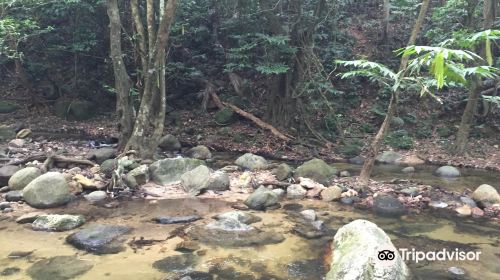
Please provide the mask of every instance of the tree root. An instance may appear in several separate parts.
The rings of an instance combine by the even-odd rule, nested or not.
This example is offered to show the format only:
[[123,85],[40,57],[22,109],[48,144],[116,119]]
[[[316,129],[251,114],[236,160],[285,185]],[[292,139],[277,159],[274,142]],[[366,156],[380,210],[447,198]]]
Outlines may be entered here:
[[65,163],[93,166],[97,165],[96,163],[89,160],[72,158],[64,156],[58,155],[35,154],[24,159],[11,161],[5,165],[19,165],[24,164],[28,162],[37,160],[38,161],[44,161],[43,168],[42,166],[42,171],[46,172],[51,168],[53,164],[58,162]]

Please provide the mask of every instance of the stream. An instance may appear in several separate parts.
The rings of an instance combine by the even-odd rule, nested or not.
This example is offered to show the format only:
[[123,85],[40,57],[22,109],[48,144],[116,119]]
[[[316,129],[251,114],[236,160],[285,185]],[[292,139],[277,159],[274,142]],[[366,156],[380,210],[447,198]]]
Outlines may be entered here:
[[[396,247],[430,251],[463,249],[469,251],[481,251],[480,261],[437,261],[407,262],[415,279],[495,279],[500,279],[500,224],[482,219],[461,218],[439,209],[428,209],[417,215],[407,215],[400,218],[388,218],[380,217],[366,210],[358,210],[351,206],[311,199],[297,201],[283,200],[281,208],[264,212],[248,211],[263,219],[252,226],[281,234],[285,237],[284,241],[274,244],[238,247],[199,242],[200,248],[191,253],[182,253],[175,250],[176,245],[182,241],[180,237],[171,235],[182,225],[163,225],[151,222],[153,218],[160,216],[173,216],[196,215],[203,217],[191,225],[206,224],[216,214],[234,210],[229,202],[215,199],[183,198],[171,200],[124,199],[113,209],[92,205],[83,200],[75,201],[64,207],[48,209],[47,213],[84,215],[87,221],[83,228],[92,224],[104,224],[125,225],[132,227],[133,231],[127,235],[126,249],[118,254],[94,255],[76,249],[64,241],[71,232],[53,232],[33,231],[29,225],[21,225],[9,219],[0,220],[0,279],[31,279],[27,271],[34,263],[45,258],[60,256],[75,256],[92,264],[92,269],[72,279],[178,279],[179,275],[189,271],[210,272],[217,279],[322,279],[327,271],[329,244],[336,230],[353,220],[362,218],[374,222],[390,236]],[[387,165],[377,165],[374,172],[374,180],[409,179],[458,191],[475,188],[481,184],[489,184],[498,189],[499,174],[489,171],[461,169],[462,176],[454,180],[441,179],[431,173],[438,167],[425,165],[416,167],[417,171],[412,174],[401,173],[401,166]],[[297,214],[304,209],[314,209],[330,234],[314,239],[308,239],[296,234],[294,230]],[[361,166],[336,162],[335,167],[340,170],[347,170],[356,176]],[[460,267],[467,274],[460,278],[455,278],[447,271],[451,267]],[[141,239],[158,241],[142,246],[131,246],[129,241]],[[65,279],[39,273],[34,279],[49,280]],[[8,258],[12,252],[32,252],[28,256],[17,258]],[[226,156],[217,155],[215,165],[225,165]],[[162,265],[157,265],[159,260],[168,260]],[[197,279],[208,279],[200,275]],[[16,270],[13,274],[5,273]]]

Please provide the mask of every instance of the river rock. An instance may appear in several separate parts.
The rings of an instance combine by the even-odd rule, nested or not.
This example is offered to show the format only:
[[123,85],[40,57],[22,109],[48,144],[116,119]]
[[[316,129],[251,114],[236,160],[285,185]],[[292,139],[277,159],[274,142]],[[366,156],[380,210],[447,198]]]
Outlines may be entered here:
[[181,149],[181,145],[179,141],[176,137],[171,134],[167,134],[160,139],[158,147],[165,151],[178,151]]
[[268,165],[267,161],[262,157],[260,156],[249,153],[246,153],[238,158],[235,162],[235,164],[244,169],[250,170],[252,171],[266,169]]
[[468,205],[472,207],[471,208],[477,207],[477,205],[475,201],[472,198],[464,196],[462,197],[460,197],[460,201],[463,203]]
[[336,185],[334,186],[329,187],[321,192],[322,201],[323,200],[328,202],[336,200],[341,199],[342,189]]
[[212,157],[212,155],[208,147],[202,145],[198,145],[198,146],[192,148],[187,151],[186,154],[188,157],[202,160],[211,159]]
[[[193,254],[181,254],[179,255],[170,256],[160,260],[154,262],[152,266],[156,269],[163,272],[168,273],[181,273],[193,270],[198,258],[198,257]],[[190,279],[192,278],[187,278]]]
[[116,169],[118,160],[116,159],[108,159],[104,161],[103,161],[100,166],[100,172],[101,172],[106,175],[104,176],[110,177],[112,176],[112,172]]
[[245,200],[244,204],[250,208],[256,210],[264,210],[269,207],[274,206],[278,204],[279,200],[278,196],[271,190],[263,186],[261,186],[256,190]]
[[18,171],[19,171],[19,167],[18,166],[10,165],[7,165],[0,167],[0,187],[3,186],[7,186],[10,178],[12,176]]
[[22,190],[32,181],[36,178],[40,176],[42,173],[39,168],[33,167],[26,167],[14,173],[10,178],[8,182],[9,187],[13,190]]
[[97,183],[91,179],[90,179],[86,177],[81,174],[76,174],[73,178],[73,180],[80,184],[84,191],[85,190],[93,190],[97,189]]
[[181,184],[186,192],[192,195],[197,195],[206,189],[209,183],[210,175],[211,172],[209,168],[203,165],[200,165],[192,170],[188,171],[181,176]]
[[493,204],[500,203],[500,196],[497,191],[493,186],[485,184],[482,184],[476,189],[472,195],[472,198],[477,202],[484,206],[491,204]]
[[16,138],[22,139],[26,138],[30,136],[32,132],[31,129],[30,129],[24,128],[26,129],[21,129],[18,133],[17,131]]
[[405,207],[398,199],[391,196],[385,195],[379,195],[374,198],[374,205],[373,205],[375,213],[381,216],[390,217],[398,217],[404,215],[406,211]]
[[116,155],[116,151],[114,148],[108,147],[103,147],[105,148],[95,149],[91,150],[87,155],[87,159],[94,161],[99,164],[101,164],[106,160],[114,158]]
[[181,176],[188,171],[192,170],[201,165],[206,165],[203,161],[197,159],[183,158],[176,158],[172,159],[168,159],[158,160],[149,166],[150,178],[156,183],[162,185],[167,185],[181,180]]
[[236,220],[242,223],[246,224],[250,224],[254,223],[259,222],[263,219],[259,217],[259,216],[245,212],[239,211],[229,211],[231,212],[226,212],[215,216],[215,219],[220,220],[224,220],[231,219]]
[[455,211],[458,215],[459,216],[464,217],[471,216],[472,212],[472,208],[468,205],[466,204],[462,206],[455,209]]
[[86,195],[84,195],[84,198],[91,203],[95,204],[98,203],[105,201],[107,197],[107,193],[104,191],[94,191]]
[[401,172],[406,173],[411,173],[415,172],[415,168],[412,166],[408,166],[410,167],[406,167],[401,170]]
[[10,202],[0,202],[0,210],[3,210],[7,208],[10,208]]
[[229,190],[230,186],[230,180],[229,176],[226,172],[219,170],[218,171],[212,172],[210,175],[209,182],[208,180],[207,190],[217,191],[216,192]]
[[27,269],[27,274],[34,280],[65,280],[74,279],[78,276],[83,274],[90,270],[93,266],[91,262],[87,261],[81,260],[73,256],[56,256],[38,261],[31,266],[31,267]]
[[187,253],[193,252],[198,250],[201,248],[199,244],[193,241],[187,240],[186,241],[182,241],[176,245],[175,250],[180,252]]
[[473,207],[471,212],[472,216],[472,217],[476,218],[480,218],[484,216],[484,211],[481,209],[477,207]]
[[21,201],[23,200],[23,196],[21,191],[8,191],[5,196],[5,200],[11,202],[16,202]]
[[0,125],[0,142],[7,141],[15,138],[16,136],[15,130],[5,125]]
[[456,168],[452,166],[443,166],[439,168],[435,172],[438,176],[451,178],[454,177],[459,177],[460,175],[460,171]]
[[218,111],[214,116],[215,122],[220,125],[225,125],[229,124],[235,119],[235,115],[234,111],[230,108],[227,107],[223,109]]
[[16,222],[20,224],[33,223],[38,217],[43,215],[47,215],[46,213],[42,212],[32,212],[23,215],[16,219]]
[[302,186],[298,184],[294,184],[287,187],[287,192],[286,194],[287,198],[292,199],[301,199],[305,197],[307,193],[307,190],[302,187]]
[[37,208],[47,208],[60,206],[69,202],[71,198],[67,183],[63,175],[57,172],[48,172],[38,177],[27,185],[23,190],[23,199],[31,206]]
[[276,189],[271,190],[277,195],[280,200],[284,198],[286,194],[286,191],[280,188],[276,188]]
[[310,209],[307,209],[300,212],[300,213],[304,218],[305,219],[312,222],[316,220],[316,212],[314,210]]
[[124,241],[121,237],[125,234],[131,231],[130,227],[118,225],[93,225],[67,236],[66,241],[78,249],[87,251],[96,254],[113,254],[118,253],[124,250],[123,243]]
[[42,231],[65,231],[73,229],[78,227],[84,224],[85,220],[83,216],[79,215],[59,215],[53,214],[55,215],[42,215],[38,216],[36,220],[32,224],[33,230]]
[[14,139],[10,141],[9,140],[8,146],[14,148],[23,148],[25,146],[26,142],[24,139]]
[[20,268],[16,267],[8,267],[4,269],[0,272],[1,277],[2,276],[10,276],[18,273],[22,270]]
[[275,176],[278,181],[282,181],[292,177],[293,173],[293,169],[287,164],[285,163],[279,164],[277,168],[273,170],[273,175]]
[[135,168],[128,173],[127,176],[132,176],[138,185],[142,185],[146,184],[149,180],[149,173],[148,166],[146,165],[142,165],[140,166]]
[[322,160],[317,158],[308,161],[303,164],[296,169],[294,176],[296,179],[300,177],[309,178],[324,185],[328,185],[330,181],[336,174],[336,169],[332,167]]
[[227,219],[220,219],[216,221],[210,223],[206,225],[206,228],[212,230],[219,231],[232,232],[249,231],[254,229],[253,227],[246,224],[242,222],[237,219],[229,218],[225,218]]
[[[360,219],[343,226],[338,230],[331,245],[333,258],[331,263],[330,270],[326,276],[326,280],[346,279],[371,279],[386,280],[393,279],[404,280],[411,279],[410,272],[400,255],[385,232],[372,222]],[[394,254],[394,259],[390,261],[378,259],[379,252],[384,250],[391,250]]]
[[389,164],[393,164],[397,162],[398,160],[402,159],[402,155],[399,153],[392,151],[384,151],[384,152],[380,154],[376,157],[376,161],[382,163]]
[[163,224],[172,224],[189,223],[202,219],[200,216],[195,215],[191,215],[189,216],[164,216],[156,217],[152,220],[156,222],[156,223]]

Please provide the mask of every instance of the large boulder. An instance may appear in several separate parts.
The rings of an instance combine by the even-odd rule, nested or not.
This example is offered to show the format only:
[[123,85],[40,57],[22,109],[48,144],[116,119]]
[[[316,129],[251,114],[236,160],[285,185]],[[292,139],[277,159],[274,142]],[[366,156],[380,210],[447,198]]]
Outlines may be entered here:
[[212,158],[212,155],[210,151],[206,146],[200,145],[189,149],[186,153],[186,155],[191,158],[203,160],[210,159]]
[[456,167],[450,166],[440,166],[435,172],[438,176],[451,178],[460,176],[460,172]]
[[266,159],[260,156],[252,154],[253,153],[246,153],[238,158],[235,162],[235,164],[244,169],[253,170],[251,171],[266,169],[268,165]]
[[138,185],[142,185],[147,183],[149,180],[149,173],[148,166],[146,165],[142,165],[130,171],[127,175],[128,176],[133,177],[133,178]]
[[105,176],[110,177],[111,177],[114,170],[116,169],[118,161],[117,159],[106,159],[108,160],[104,160],[100,165],[100,172],[104,174]]
[[188,171],[181,176],[181,184],[186,192],[192,195],[197,195],[207,188],[209,182],[210,174],[211,172],[209,168],[203,165],[200,165],[192,170]]
[[332,167],[322,160],[316,158],[306,162],[297,168],[294,175],[297,180],[300,177],[309,178],[324,185],[329,185],[330,181],[336,174],[336,168]]
[[384,152],[380,154],[376,157],[376,161],[380,163],[391,164],[393,164],[397,162],[403,158],[403,156],[399,153],[392,151],[384,151]]
[[96,106],[91,102],[84,100],[64,100],[62,99],[57,101],[54,105],[55,114],[59,117],[64,119],[73,120],[87,120],[94,117],[96,114],[96,109],[95,111]]
[[7,141],[15,138],[16,136],[15,130],[5,125],[0,125],[0,142]]
[[32,224],[32,229],[39,231],[65,231],[73,229],[78,227],[84,224],[85,220],[83,216],[79,215],[59,215],[56,214],[52,215],[39,215],[36,219]]
[[210,174],[209,182],[207,188],[207,190],[218,191],[224,191],[229,190],[230,186],[230,180],[229,175],[225,172],[221,170],[219,170],[214,172]]
[[279,201],[279,199],[278,195],[271,190],[263,186],[261,186],[256,190],[245,200],[244,204],[250,208],[256,210],[264,210],[269,207],[277,205]]
[[98,225],[93,225],[74,233],[70,235],[66,238],[66,242],[81,250],[96,254],[114,254],[124,250],[123,243],[124,241],[121,237],[132,230],[128,227],[119,225]]
[[73,256],[58,256],[54,257],[43,259],[36,262],[26,271],[29,276],[34,280],[65,280],[74,279],[90,270],[93,266],[92,261],[85,260],[81,260]]
[[161,185],[165,185],[173,183],[181,180],[181,176],[186,172],[192,170],[201,165],[205,165],[204,161],[196,159],[184,158],[176,158],[174,159],[166,159],[160,160],[155,162],[149,166],[150,178],[156,183]]
[[6,165],[1,167],[0,168],[0,187],[8,185],[8,182],[11,176],[12,177],[19,169],[19,167],[18,166],[10,165]]
[[7,101],[0,100],[0,114],[4,114],[13,112],[19,109],[19,107],[17,104]]
[[178,139],[174,136],[170,134],[167,134],[160,139],[158,147],[162,149],[162,150],[169,151],[178,151],[181,149],[181,145]]
[[485,184],[482,184],[476,189],[472,195],[472,198],[477,202],[483,205],[483,206],[487,206],[489,204],[495,204],[500,203],[500,196],[496,189],[493,186]]
[[[397,250],[386,233],[375,224],[371,222],[359,219],[352,222],[340,228],[335,235],[331,246],[333,256],[330,270],[326,276],[326,280],[334,280],[338,279],[349,280],[391,280],[395,279],[400,280],[411,279],[410,272]],[[392,260],[380,260],[379,253],[385,250],[392,252],[394,257]],[[385,259],[383,255],[381,259]]]
[[8,182],[8,184],[11,190],[21,190],[25,188],[28,184],[38,177],[42,175],[42,174],[41,170],[35,167],[27,167],[18,171],[11,176]]
[[87,156],[87,159],[92,160],[99,164],[101,164],[107,160],[115,157],[116,155],[116,150],[113,148],[107,147],[103,147],[105,148],[95,149],[90,151]]
[[60,206],[70,202],[71,196],[67,183],[63,174],[56,172],[49,172],[38,177],[29,183],[23,190],[23,199],[31,206],[37,208],[47,208]]

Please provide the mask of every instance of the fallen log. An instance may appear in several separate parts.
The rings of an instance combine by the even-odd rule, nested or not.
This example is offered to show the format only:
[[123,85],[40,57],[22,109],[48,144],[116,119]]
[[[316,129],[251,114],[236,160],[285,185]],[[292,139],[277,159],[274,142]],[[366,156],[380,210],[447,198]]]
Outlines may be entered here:
[[16,160],[10,162],[5,165],[19,165],[24,164],[28,162],[37,160],[38,161],[44,161],[44,168],[50,169],[49,166],[53,163],[59,162],[64,163],[76,164],[81,165],[86,165],[93,166],[97,165],[96,163],[89,160],[72,158],[64,156],[58,155],[35,154],[24,159]]

